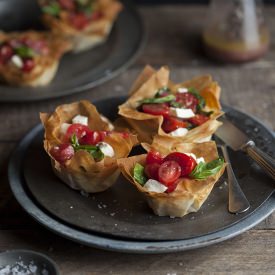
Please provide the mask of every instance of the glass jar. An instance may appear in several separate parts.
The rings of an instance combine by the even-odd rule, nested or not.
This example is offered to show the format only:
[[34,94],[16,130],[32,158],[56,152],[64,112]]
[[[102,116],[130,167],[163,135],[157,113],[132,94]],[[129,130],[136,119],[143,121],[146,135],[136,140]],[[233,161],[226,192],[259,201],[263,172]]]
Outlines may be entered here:
[[206,26],[203,32],[203,40],[206,53],[213,58],[226,62],[243,62],[253,60],[259,58],[268,50],[269,44],[269,33],[264,21],[262,10],[262,3],[258,0],[211,0],[210,9]]

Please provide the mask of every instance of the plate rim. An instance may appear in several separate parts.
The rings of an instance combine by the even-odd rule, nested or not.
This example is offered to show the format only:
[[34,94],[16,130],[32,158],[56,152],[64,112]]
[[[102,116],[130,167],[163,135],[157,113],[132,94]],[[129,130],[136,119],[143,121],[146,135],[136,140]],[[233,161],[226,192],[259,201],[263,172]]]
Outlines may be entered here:
[[[217,243],[234,237],[253,227],[275,211],[275,194],[271,195],[267,200],[250,215],[229,227],[202,236],[190,238],[182,240],[168,241],[152,241],[126,240],[122,238],[115,238],[103,236],[99,234],[90,232],[88,234],[80,229],[73,228],[60,221],[56,218],[44,212],[28,195],[25,191],[23,185],[24,179],[22,169],[21,170],[26,150],[32,141],[32,137],[36,135],[44,127],[39,124],[31,129],[19,143],[11,155],[8,167],[8,176],[11,189],[16,199],[26,212],[39,223],[51,231],[68,239],[93,247],[120,252],[142,253],[146,254],[175,252],[188,250],[202,247]],[[123,98],[123,96],[118,96],[95,101],[92,103],[96,104],[101,101],[110,100],[110,98]],[[273,137],[274,135],[266,126],[256,119],[255,121],[261,124]],[[254,119],[253,117],[240,111],[239,112]]]
[[[11,96],[7,96],[4,98],[0,98],[0,103],[12,103],[31,102],[35,102],[52,99],[65,97],[66,96],[75,95],[80,93],[89,91],[94,92],[92,89],[97,87],[104,83],[105,83],[114,78],[118,76],[129,68],[130,65],[134,63],[134,62],[142,52],[144,50],[148,37],[148,33],[146,29],[140,13],[134,4],[131,0],[119,0],[122,1],[125,7],[125,11],[130,13],[134,15],[135,20],[139,26],[140,31],[141,35],[138,43],[134,52],[127,61],[120,65],[114,70],[111,71],[111,73],[105,74],[101,77],[92,82],[88,82],[81,85],[77,87],[65,89],[62,93],[47,95],[48,94],[43,94],[38,97],[36,92],[33,98],[32,96],[22,99],[18,99],[16,95]],[[20,87],[13,86],[16,88],[20,91]],[[31,89],[35,89],[35,87]],[[4,86],[3,84],[0,85]]]

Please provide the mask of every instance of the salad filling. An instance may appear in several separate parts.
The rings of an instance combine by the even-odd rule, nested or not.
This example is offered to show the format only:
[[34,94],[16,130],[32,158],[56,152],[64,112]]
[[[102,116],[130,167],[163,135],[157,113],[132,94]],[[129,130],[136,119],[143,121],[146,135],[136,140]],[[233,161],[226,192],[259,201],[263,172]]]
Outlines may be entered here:
[[46,41],[42,39],[32,39],[27,37],[17,38],[12,38],[1,42],[0,47],[0,65],[14,67],[20,70],[25,73],[30,73],[34,69],[36,64],[35,59],[36,56],[45,56],[49,54],[49,47]]
[[133,176],[135,180],[149,192],[164,193],[164,192],[169,193],[173,192],[177,187],[181,178],[188,178],[198,180],[203,180],[213,175],[217,174],[224,165],[224,161],[221,157],[206,163],[202,157],[197,157],[193,154],[177,152],[173,152],[165,156],[154,150],[150,150],[147,155],[144,166],[139,163],[136,163],[133,170]]
[[187,88],[183,87],[179,88],[176,93],[173,93],[172,90],[167,87],[163,87],[158,90],[153,98],[146,98],[139,101],[138,111],[146,113],[151,115],[162,116],[163,120],[161,127],[164,132],[173,136],[183,136],[187,134],[189,130],[201,125],[210,119],[210,117],[213,112],[206,112],[204,109],[206,104],[204,99],[195,88]]
[[78,30],[82,30],[86,28],[91,22],[96,21],[102,18],[104,14],[100,10],[98,4],[97,6],[97,1],[93,0],[41,0],[42,10],[44,13],[63,20],[67,23],[72,27]]
[[78,150],[83,150],[89,153],[93,158],[97,162],[101,161],[104,157],[115,157],[115,153],[113,147],[103,140],[107,137],[114,134],[118,134],[125,138],[129,137],[129,134],[127,132],[105,131],[91,130],[88,126],[88,117],[77,115],[72,120],[72,124],[66,123],[61,124],[60,132],[62,143],[51,148],[50,153],[55,160],[62,164],[71,159]]

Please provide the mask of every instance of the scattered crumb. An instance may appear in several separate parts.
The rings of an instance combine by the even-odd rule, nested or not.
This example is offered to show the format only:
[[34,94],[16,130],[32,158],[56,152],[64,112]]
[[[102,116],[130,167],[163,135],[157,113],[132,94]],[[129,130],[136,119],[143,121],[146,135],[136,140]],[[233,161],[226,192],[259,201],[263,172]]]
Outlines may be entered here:
[[71,206],[70,205],[70,209],[73,209],[75,207]]
[[86,192],[82,190],[81,189],[80,194],[85,197],[89,197],[89,193]]
[[181,262],[179,262],[179,266],[183,266],[183,263]]
[[117,224],[114,224],[114,226],[117,226]]
[[102,206],[99,204],[96,206],[100,209],[102,209]]
[[105,204],[102,205],[103,208],[107,208],[107,205]]
[[115,216],[116,213],[110,213],[110,216],[113,216],[111,217]]

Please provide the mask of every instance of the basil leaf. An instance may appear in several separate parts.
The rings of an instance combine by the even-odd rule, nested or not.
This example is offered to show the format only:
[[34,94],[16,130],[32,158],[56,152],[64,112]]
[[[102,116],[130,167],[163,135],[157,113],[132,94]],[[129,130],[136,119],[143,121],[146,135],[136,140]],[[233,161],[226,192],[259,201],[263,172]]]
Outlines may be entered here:
[[158,104],[167,102],[171,102],[171,101],[175,100],[176,97],[173,95],[169,95],[164,97],[158,98],[147,98],[143,100],[140,101],[140,104],[144,104],[149,103]]
[[210,176],[215,175],[222,167],[224,163],[224,161],[222,158],[218,158],[218,159],[212,161],[208,163],[199,162],[197,165],[190,175],[190,177],[196,179],[201,180],[205,179]]
[[141,164],[137,163],[136,162],[134,169],[134,178],[137,182],[143,186],[146,182],[147,181],[147,177],[146,177],[144,172],[144,168]]
[[172,101],[171,103],[170,101],[170,106],[176,108],[183,108],[183,107],[181,103],[176,101]]
[[34,56],[34,53],[33,49],[29,48],[31,47],[23,46],[19,46],[21,47],[15,48],[15,53],[21,57],[24,58],[30,58]]
[[71,143],[75,151],[84,150],[92,155],[92,157],[96,160],[94,161],[99,161],[103,159],[104,158],[104,154],[100,149],[98,146],[90,145],[80,145],[78,139],[74,133],[71,138]]
[[205,100],[199,93],[195,88],[190,87],[189,89],[188,87],[188,92],[194,95],[198,100],[199,101],[198,106],[198,110],[202,110],[205,106],[206,102],[205,104]]
[[49,5],[42,7],[42,11],[45,13],[49,14],[53,16],[57,16],[59,15],[61,10],[59,4],[55,2],[54,3],[50,3]]

